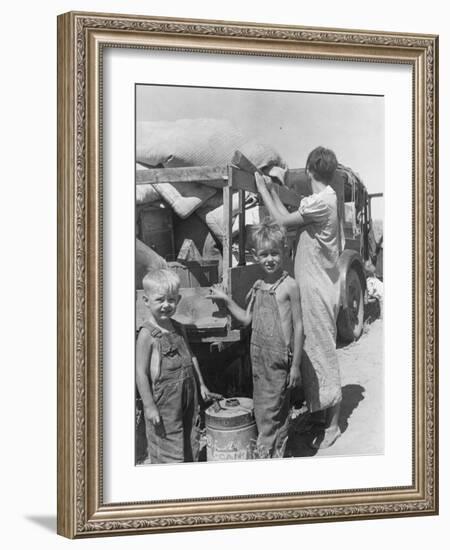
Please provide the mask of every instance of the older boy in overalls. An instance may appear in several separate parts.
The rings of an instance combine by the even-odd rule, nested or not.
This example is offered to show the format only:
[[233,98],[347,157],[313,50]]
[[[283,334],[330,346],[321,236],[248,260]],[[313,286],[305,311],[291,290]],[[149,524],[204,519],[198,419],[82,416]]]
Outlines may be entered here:
[[282,270],[286,243],[284,230],[277,224],[271,221],[265,221],[256,227],[253,233],[254,257],[262,269],[263,278],[255,283],[250,292],[250,300],[246,311],[241,308],[221,290],[215,287],[211,288],[211,298],[223,300],[232,315],[245,325],[252,324],[251,348],[251,357],[253,377],[253,394],[255,418],[258,430],[257,450],[259,458],[283,457],[287,440],[291,389],[300,383],[300,365],[303,343],[303,332],[299,291],[295,280]]

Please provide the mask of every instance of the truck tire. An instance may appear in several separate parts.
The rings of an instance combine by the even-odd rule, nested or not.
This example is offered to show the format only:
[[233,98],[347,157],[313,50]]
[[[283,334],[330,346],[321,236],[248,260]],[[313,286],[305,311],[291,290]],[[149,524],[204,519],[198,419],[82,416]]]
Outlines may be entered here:
[[358,272],[350,265],[347,273],[344,290],[345,294],[343,303],[348,305],[340,309],[337,325],[339,337],[346,342],[351,342],[357,340],[361,335],[363,330],[364,316],[364,299],[363,286]]

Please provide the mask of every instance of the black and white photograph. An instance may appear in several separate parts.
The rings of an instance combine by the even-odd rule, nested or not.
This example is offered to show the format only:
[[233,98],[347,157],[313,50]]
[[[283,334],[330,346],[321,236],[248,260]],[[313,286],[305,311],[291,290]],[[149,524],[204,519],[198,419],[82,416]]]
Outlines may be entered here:
[[383,281],[385,108],[383,96],[316,92],[179,86],[144,83],[135,86],[136,236],[135,262],[136,346],[135,367],[136,397],[135,465],[171,463],[342,456],[383,455],[385,438],[384,377]]

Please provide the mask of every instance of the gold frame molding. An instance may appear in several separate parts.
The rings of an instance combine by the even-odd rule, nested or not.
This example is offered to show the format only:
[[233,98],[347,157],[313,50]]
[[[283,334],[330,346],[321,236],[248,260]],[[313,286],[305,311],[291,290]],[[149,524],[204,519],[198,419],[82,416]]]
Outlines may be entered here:
[[[433,35],[402,34],[247,23],[71,12],[58,16],[58,533],[71,538],[92,536],[255,526],[280,524],[438,514],[438,387],[437,383],[438,353],[438,182],[437,165],[438,143],[438,37]],[[157,502],[104,504],[102,500],[102,417],[102,209],[101,106],[99,91],[102,84],[102,50],[103,46],[291,57],[409,64],[413,69],[413,221],[413,384],[414,412],[412,421],[413,439],[413,482],[412,486],[322,492]]]

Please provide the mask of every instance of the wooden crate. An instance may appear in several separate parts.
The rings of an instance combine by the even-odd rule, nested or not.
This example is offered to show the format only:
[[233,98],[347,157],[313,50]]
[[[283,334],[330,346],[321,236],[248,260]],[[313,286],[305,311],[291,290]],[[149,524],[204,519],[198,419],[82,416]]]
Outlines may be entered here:
[[171,262],[167,265],[179,276],[182,288],[209,287],[214,284],[218,283],[219,279],[218,268],[219,262],[215,260],[202,260],[201,262],[191,261],[181,261]]
[[153,203],[137,209],[137,237],[158,254],[165,259],[173,259],[175,254],[173,219],[172,209],[162,203],[157,204]]

